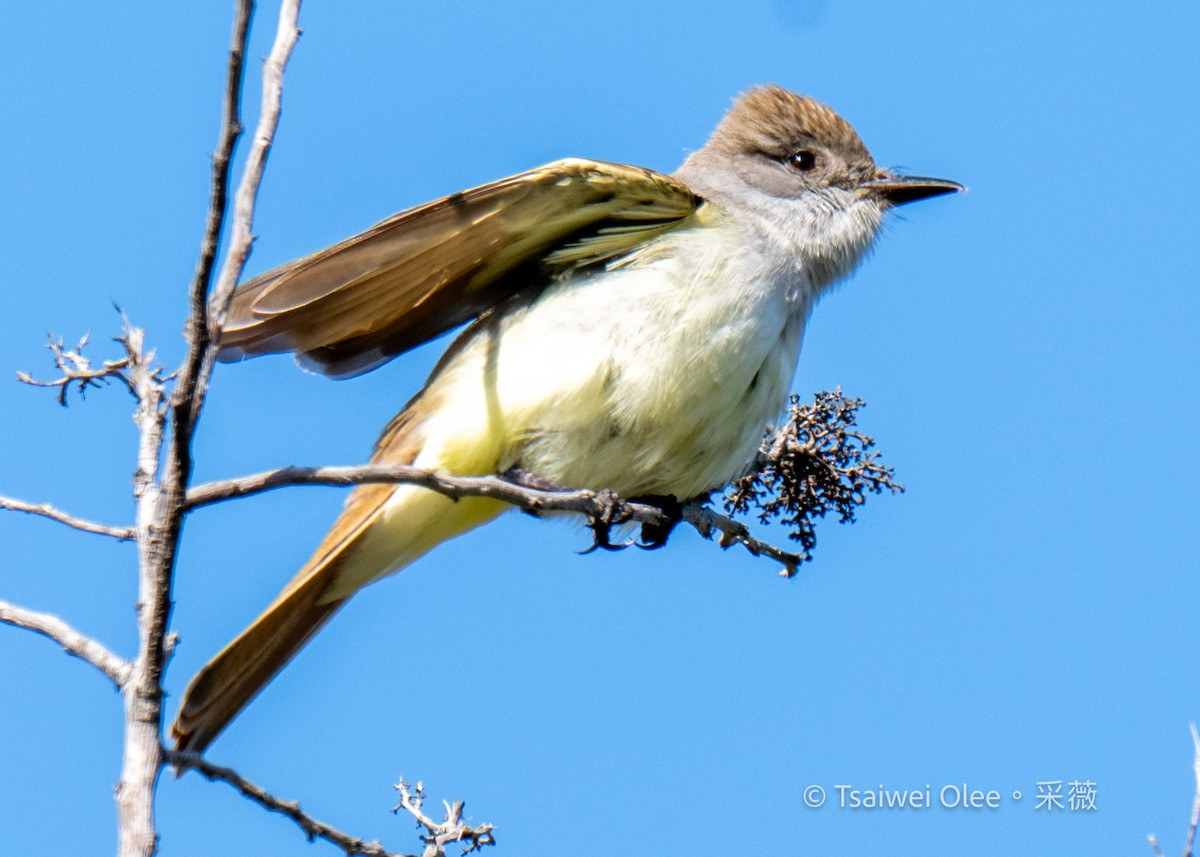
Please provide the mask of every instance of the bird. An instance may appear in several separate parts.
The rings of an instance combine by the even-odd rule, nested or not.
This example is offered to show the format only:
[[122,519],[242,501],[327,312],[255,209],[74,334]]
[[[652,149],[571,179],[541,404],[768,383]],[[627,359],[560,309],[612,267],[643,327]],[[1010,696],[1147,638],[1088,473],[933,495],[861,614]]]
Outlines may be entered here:
[[[358,375],[463,324],[422,388],[381,432],[371,462],[410,465],[459,476],[521,472],[569,488],[609,489],[624,497],[694,498],[722,487],[747,470],[767,427],[784,408],[809,313],[821,294],[853,272],[877,238],[886,213],[897,206],[963,190],[953,181],[903,175],[878,165],[851,125],[821,101],[771,84],[751,88],[737,97],[704,146],[690,154],[675,173],[576,158],[559,161],[400,212],[355,236],[240,284],[218,337],[224,362],[290,351],[303,368],[338,379]],[[489,498],[452,499],[414,485],[364,484],[353,488],[341,513],[311,557],[255,621],[206,664],[189,683],[171,731],[177,751],[200,753],[358,590],[409,565],[439,544],[495,518],[509,506]]]

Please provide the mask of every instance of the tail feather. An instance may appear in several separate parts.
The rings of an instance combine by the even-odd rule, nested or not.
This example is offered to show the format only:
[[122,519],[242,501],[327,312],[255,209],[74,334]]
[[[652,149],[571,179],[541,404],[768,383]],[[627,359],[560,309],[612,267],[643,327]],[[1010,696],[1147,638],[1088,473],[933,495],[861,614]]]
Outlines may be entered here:
[[338,610],[348,599],[326,603],[321,601],[323,579],[318,576],[310,576],[308,580],[279,600],[205,666],[193,679],[185,692],[184,703],[171,730],[177,750],[201,753],[230,722]]
[[[188,686],[171,733],[179,751],[202,752],[249,702],[294,657],[307,642],[361,587],[411,562],[440,543],[495,517],[505,506],[499,501],[483,498],[463,498],[457,502],[423,488],[368,485],[357,488],[350,503],[312,559],[255,622],[204,666]],[[393,498],[396,490],[403,499],[397,505]]]
[[360,536],[378,516],[395,488],[389,485],[364,485],[354,490],[344,511],[309,561],[258,618],[201,669],[186,688],[181,707],[170,733],[179,751],[202,752],[229,723],[349,599],[353,592],[341,595],[329,591]]
[[[354,489],[342,513],[308,562],[255,622],[204,666],[188,686],[171,733],[179,751],[202,752],[226,726],[357,591],[373,581],[394,572],[442,542],[489,520],[506,508],[502,502],[486,498],[465,498],[455,501],[427,489],[407,485],[365,484]],[[422,447],[422,400],[418,398],[389,425],[382,435],[371,460],[394,463],[412,463]],[[491,447],[483,447],[479,460],[459,462],[461,472],[488,473],[496,468]],[[431,464],[455,472],[456,468],[439,461]]]

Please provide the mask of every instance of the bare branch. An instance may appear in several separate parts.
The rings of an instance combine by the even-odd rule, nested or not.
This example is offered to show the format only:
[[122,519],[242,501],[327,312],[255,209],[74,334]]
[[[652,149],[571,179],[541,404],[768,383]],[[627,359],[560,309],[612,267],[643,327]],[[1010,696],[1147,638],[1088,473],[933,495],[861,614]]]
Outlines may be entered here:
[[[604,510],[602,492],[586,490],[571,491],[538,489],[500,476],[467,477],[451,476],[427,469],[408,465],[370,464],[353,466],[307,467],[291,466],[238,478],[207,483],[188,491],[187,506],[191,509],[230,499],[248,496],[286,486],[307,485],[349,486],[372,483],[406,483],[428,488],[453,499],[464,497],[486,497],[501,500],[528,512],[575,512],[585,515],[600,515]],[[648,504],[628,503],[626,520],[664,523],[666,519],[661,510]]]
[[[154,788],[163,763],[161,748],[162,714],[162,677],[167,655],[166,641],[172,576],[183,515],[182,497],[190,470],[191,398],[207,344],[204,315],[197,319],[189,317],[185,329],[189,349],[168,408],[163,384],[136,365],[130,372],[138,402],[134,420],[139,430],[138,464],[134,479],[139,557],[138,582],[138,652],[125,698],[125,744],[121,775],[116,791],[120,857],[152,857],[158,849],[154,815]],[[226,98],[218,148],[214,158],[210,204],[200,258],[190,291],[193,313],[202,312],[225,212],[228,166],[240,128],[236,116],[252,5],[252,0],[237,0],[227,71]],[[165,476],[160,477],[167,412],[173,417],[172,443]]]
[[486,823],[475,827],[465,824],[461,817],[466,804],[462,801],[444,802],[445,816],[443,822],[437,822],[425,814],[422,807],[426,797],[423,783],[419,782],[414,785],[401,778],[395,787],[400,796],[399,802],[392,812],[406,811],[428,832],[420,837],[426,844],[421,857],[446,857],[446,845],[453,843],[467,843],[462,853],[467,854],[495,843],[494,826]]
[[100,524],[76,517],[55,508],[47,503],[33,504],[0,495],[0,509],[23,512],[44,517],[85,532],[112,537],[120,541],[129,541],[135,539],[135,530],[131,527],[117,527]]
[[[1194,722],[1189,724],[1194,753],[1193,760],[1193,770],[1196,784],[1188,834],[1181,857],[1193,857],[1198,827],[1200,827],[1200,735]],[[1155,834],[1149,834],[1147,839],[1155,857],[1165,857]]]
[[754,556],[765,556],[782,564],[785,568],[780,574],[791,579],[798,571],[799,565],[805,561],[805,557],[800,554],[783,550],[751,535],[748,528],[742,523],[719,513],[709,506],[697,501],[693,501],[683,505],[683,520],[695,528],[700,535],[707,539],[711,539],[714,530],[720,533],[717,542],[720,547],[727,548],[733,544],[741,544]]
[[211,781],[220,781],[229,784],[245,797],[270,811],[281,814],[292,820],[303,830],[309,841],[319,838],[341,848],[346,855],[366,855],[370,857],[408,857],[389,852],[377,841],[368,842],[340,831],[314,818],[303,811],[297,801],[290,801],[273,796],[260,786],[246,779],[232,769],[212,764],[197,754],[180,752],[164,748],[163,752],[167,762],[175,766],[180,773],[192,768]]
[[102,644],[78,631],[54,615],[23,608],[0,600],[0,622],[29,630],[42,635],[58,643],[68,653],[92,665],[110,678],[119,690],[124,688],[131,670],[131,664],[115,654]]
[[56,369],[60,372],[60,378],[48,381],[37,380],[25,372],[17,372],[18,380],[30,386],[59,389],[57,399],[60,405],[66,406],[68,393],[71,386],[76,385],[81,398],[85,396],[87,389],[108,384],[111,379],[117,379],[128,391],[133,392],[125,371],[128,367],[127,359],[104,362],[101,368],[93,368],[91,361],[83,352],[89,340],[89,334],[85,334],[74,347],[66,347],[63,337],[50,334],[46,347],[51,351]]
[[162,672],[166,659],[165,624],[170,602],[170,573],[161,571],[163,554],[170,555],[178,535],[170,537],[163,522],[168,513],[158,481],[165,423],[165,383],[159,372],[148,363],[143,353],[144,332],[127,324],[123,335],[129,357],[128,376],[138,401],[133,417],[139,433],[137,464],[133,477],[138,563],[138,594],[137,609],[138,649],[124,691],[125,732],[121,773],[115,793],[118,816],[118,857],[153,857],[158,848],[154,816],[154,789],[161,766]]
[[240,102],[246,41],[254,4],[248,0],[235,0],[235,17],[229,54],[218,144],[213,154],[209,204],[197,266],[188,291],[190,310],[184,333],[189,346],[187,361],[181,373],[183,379],[193,385],[198,374],[204,350],[207,346],[207,296],[209,291],[221,234],[226,216],[230,166],[235,145],[243,130],[240,120]]
[[259,120],[235,200],[235,218],[225,259],[215,288],[208,303],[210,328],[209,337],[216,341],[235,288],[249,256],[253,239],[252,231],[255,203],[266,160],[271,148],[281,113],[284,70],[300,34],[298,23],[300,0],[282,0],[278,25],[273,47],[264,64],[262,97]]
[[234,215],[228,245],[216,286],[209,292],[215,254],[227,206],[228,169],[233,146],[243,130],[239,120],[241,79],[246,27],[254,4],[239,0],[226,92],[221,145],[214,159],[213,190],[201,261],[190,291],[191,312],[186,330],[190,348],[174,398],[176,423],[173,456],[188,458],[191,435],[203,405],[216,356],[216,343],[234,290],[250,254],[254,238],[252,232],[256,198],[281,113],[284,70],[300,34],[297,23],[301,0],[282,0],[275,40],[263,67],[263,87],[259,119],[234,202]]
[[203,485],[188,492],[188,509],[290,485],[308,484],[349,485],[368,483],[404,483],[420,485],[450,497],[481,496],[500,500],[530,513],[573,512],[587,517],[595,535],[594,547],[618,549],[629,545],[610,545],[607,537],[613,525],[630,522],[643,524],[643,547],[661,547],[675,522],[683,520],[708,539],[717,534],[720,547],[741,544],[753,555],[771,558],[784,566],[783,576],[794,576],[815,545],[815,519],[835,511],[842,522],[851,522],[868,494],[904,491],[874,450],[874,441],[856,429],[856,415],[863,401],[843,396],[841,391],[819,393],[812,405],[801,405],[793,395],[788,421],[766,437],[752,471],[732,485],[724,501],[728,512],[745,514],[755,505],[763,522],[775,517],[796,528],[790,537],[802,543],[800,552],[787,551],[754,537],[744,524],[711,508],[706,497],[674,504],[675,518],[658,505],[625,500],[608,491],[567,490],[531,477],[521,481],[504,476],[455,477],[411,466],[373,464],[355,467],[290,467]]
[[[154,786],[162,766],[162,676],[169,650],[168,626],[173,575],[186,508],[184,501],[192,470],[192,442],[216,354],[208,313],[208,297],[217,245],[226,215],[229,167],[235,142],[240,134],[239,105],[252,0],[237,0],[228,64],[223,117],[218,150],[214,156],[210,207],[199,261],[190,291],[191,314],[186,324],[187,355],[176,376],[176,385],[164,405],[165,393],[160,379],[140,365],[131,365],[129,375],[139,402],[135,418],[141,436],[133,491],[137,500],[137,539],[139,551],[138,652],[125,695],[126,709],[125,753],[117,795],[120,834],[119,857],[152,857],[158,848],[154,822]],[[237,210],[222,276],[236,280],[248,254],[254,199],[278,118],[283,68],[295,42],[299,0],[282,0],[278,36],[264,70],[263,113],[238,195]],[[168,453],[163,457],[165,414],[169,414],[171,430]]]
[[[348,486],[371,483],[402,483],[419,485],[454,499],[465,497],[486,497],[503,501],[533,515],[555,512],[578,513],[593,523],[593,528],[606,532],[611,526],[629,522],[659,526],[669,525],[671,520],[660,507],[649,503],[627,501],[608,491],[547,489],[531,487],[528,483],[501,476],[459,477],[409,465],[370,464],[355,466],[307,467],[291,466],[238,478],[213,482],[195,487],[188,492],[186,503],[189,510],[215,503],[289,486],[302,485]],[[786,576],[793,576],[803,557],[755,539],[743,524],[719,513],[699,501],[692,501],[682,506],[684,520],[706,538],[711,539],[714,531],[721,533],[718,543],[723,547],[741,543],[752,554],[765,556],[784,564]]]
[[1200,734],[1198,734],[1195,722],[1189,724],[1194,750],[1193,770],[1196,781],[1196,790],[1194,798],[1188,836],[1185,845],[1183,857],[1192,857],[1198,828],[1200,824]]

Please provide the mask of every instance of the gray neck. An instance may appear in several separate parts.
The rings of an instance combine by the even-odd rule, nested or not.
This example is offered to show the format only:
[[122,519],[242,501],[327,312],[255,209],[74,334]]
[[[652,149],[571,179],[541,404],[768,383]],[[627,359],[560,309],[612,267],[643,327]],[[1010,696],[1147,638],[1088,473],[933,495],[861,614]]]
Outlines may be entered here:
[[827,186],[797,195],[781,196],[755,184],[756,171],[742,161],[758,156],[729,154],[705,147],[690,156],[674,175],[699,195],[722,209],[744,232],[773,269],[795,281],[795,287],[803,291],[810,300],[854,271],[876,238],[882,221],[882,209],[870,196],[845,187]]

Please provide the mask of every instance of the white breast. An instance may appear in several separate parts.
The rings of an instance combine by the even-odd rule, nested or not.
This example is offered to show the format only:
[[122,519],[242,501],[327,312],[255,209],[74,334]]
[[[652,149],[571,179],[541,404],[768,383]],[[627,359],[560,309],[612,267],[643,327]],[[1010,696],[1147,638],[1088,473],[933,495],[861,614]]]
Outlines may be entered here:
[[771,270],[733,227],[680,231],[614,270],[595,272],[551,288],[530,306],[514,312],[491,334],[476,334],[431,384],[425,448],[417,462],[457,472],[490,467],[502,471],[512,466],[570,486],[614,489],[627,496],[670,493],[684,499],[720,486],[740,473],[757,448],[766,424],[781,411],[795,365],[810,301],[789,277]]

